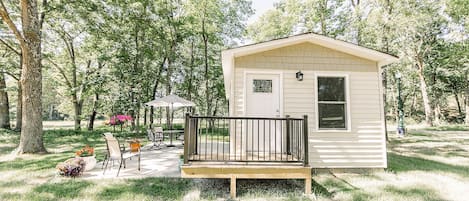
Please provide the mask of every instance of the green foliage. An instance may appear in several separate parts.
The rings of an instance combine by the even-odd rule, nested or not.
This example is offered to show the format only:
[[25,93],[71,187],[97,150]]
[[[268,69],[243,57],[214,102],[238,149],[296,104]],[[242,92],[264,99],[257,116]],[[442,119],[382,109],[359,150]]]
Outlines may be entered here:
[[303,0],[298,1],[282,0],[275,4],[273,9],[268,11],[248,27],[248,37],[256,42],[269,40],[312,31],[318,33],[393,54],[400,58],[399,62],[384,67],[383,76],[385,80],[387,109],[387,119],[394,119],[397,115],[397,90],[395,75],[398,71],[403,75],[402,82],[402,94],[406,119],[418,123],[428,118],[436,123],[450,122],[455,123],[461,123],[469,119],[464,120],[464,91],[469,88],[468,53],[467,11],[468,5],[465,1],[456,0],[444,1],[431,0],[415,1],[391,1],[387,0],[355,1]]

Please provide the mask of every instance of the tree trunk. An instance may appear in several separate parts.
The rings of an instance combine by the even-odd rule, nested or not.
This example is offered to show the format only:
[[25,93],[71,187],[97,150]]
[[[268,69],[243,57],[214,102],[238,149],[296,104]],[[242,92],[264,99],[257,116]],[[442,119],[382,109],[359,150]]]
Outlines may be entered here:
[[171,129],[173,128],[170,128],[170,125],[172,125],[171,122],[171,111],[170,107],[166,107],[166,124],[167,128]]
[[[164,65],[166,61],[167,57],[164,57],[157,74],[155,82],[153,86],[153,93],[152,95],[153,101],[156,97],[156,93],[158,88],[159,82],[160,84],[161,72],[163,71]],[[152,125],[154,121],[154,109],[153,105],[150,109],[150,124]]]
[[459,115],[460,115],[462,116],[463,112],[462,114],[462,110],[460,102],[458,95],[458,93],[454,92],[455,99],[457,104]]
[[469,87],[467,90],[466,88],[465,97],[465,124],[469,126]]
[[145,127],[147,124],[147,119],[148,109],[146,106],[144,109],[144,123],[143,121]]
[[204,65],[205,69],[204,71],[205,85],[206,111],[206,115],[209,116],[211,107],[210,101],[209,76],[209,72],[208,74],[209,69],[208,58],[208,36],[206,35],[205,24],[205,19],[203,19],[202,22],[202,37],[204,45]]
[[21,0],[22,20],[22,28],[24,35],[24,43],[22,43],[21,47],[23,55],[23,65],[21,75],[21,82],[23,91],[22,95],[23,106],[22,125],[20,141],[18,149],[18,153],[37,153],[46,152],[43,142],[42,119],[42,68],[41,61],[42,57],[41,52],[41,43],[40,22],[38,14],[37,1],[33,0]]
[[[328,35],[327,30],[326,20],[324,14],[325,16],[324,12],[328,12],[326,11],[327,9],[327,5],[328,1],[326,0],[324,0],[319,3],[321,8],[320,17],[321,30],[321,34],[325,35],[326,36]],[[311,31],[313,31],[312,29]]]
[[6,90],[6,86],[5,77],[3,73],[0,73],[0,128],[10,129],[10,122],[9,109],[9,105],[8,94]]
[[190,53],[191,57],[190,62],[189,80],[188,87],[188,93],[187,97],[189,101],[192,101],[192,91],[193,73],[195,57],[194,48],[194,41],[191,41],[191,46]]
[[360,45],[362,42],[362,22],[362,16],[360,6],[360,0],[351,0],[351,1],[353,8],[353,12],[355,20],[355,26],[357,27],[354,27],[356,32],[355,34],[357,45]]
[[136,114],[135,125],[136,123],[136,130],[137,136],[140,132],[140,107],[138,107]]
[[387,121],[386,117],[387,107],[387,100],[386,102],[387,96],[387,71],[385,68],[382,73],[382,78],[383,92],[382,97],[383,95],[383,107],[384,123],[384,127],[385,137],[386,141],[389,141],[387,130]]
[[425,115],[425,121],[428,126],[433,126],[433,112],[430,105],[430,100],[427,91],[427,86],[423,72],[423,67],[421,62],[418,62],[418,74],[420,83],[420,87],[423,100]]
[[439,104],[436,104],[434,108],[434,125],[438,125],[437,126],[441,124],[441,110]]
[[81,130],[81,118],[82,108],[82,104],[79,103],[82,101],[79,101],[77,96],[76,93],[73,97],[74,113],[74,124],[75,130]]
[[97,93],[95,93],[95,95],[93,103],[93,107],[92,112],[89,119],[88,127],[88,131],[92,131],[94,128],[94,122],[96,118],[97,114],[98,104],[99,98],[99,94]]
[[18,81],[17,83],[18,87],[17,96],[16,116],[16,121],[15,130],[17,131],[21,131],[22,123],[22,90],[21,81]]

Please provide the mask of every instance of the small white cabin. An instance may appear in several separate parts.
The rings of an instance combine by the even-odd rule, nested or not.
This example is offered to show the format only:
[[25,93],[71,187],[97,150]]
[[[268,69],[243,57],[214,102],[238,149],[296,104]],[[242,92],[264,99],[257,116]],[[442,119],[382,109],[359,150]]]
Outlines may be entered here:
[[229,117],[284,117],[288,115],[293,118],[300,118],[304,115],[308,115],[308,149],[309,163],[312,168],[387,168],[384,120],[384,111],[381,81],[381,70],[383,66],[398,61],[397,57],[364,47],[316,34],[308,33],[226,50],[222,52],[222,62],[226,95],[229,101]]

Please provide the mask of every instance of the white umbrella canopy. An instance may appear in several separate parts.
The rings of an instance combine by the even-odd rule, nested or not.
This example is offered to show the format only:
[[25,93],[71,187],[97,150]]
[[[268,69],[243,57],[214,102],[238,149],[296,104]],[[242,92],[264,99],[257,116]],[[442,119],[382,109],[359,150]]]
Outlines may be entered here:
[[169,95],[164,97],[155,99],[155,100],[146,103],[144,104],[148,106],[159,107],[171,107],[175,108],[182,107],[192,107],[196,104],[188,100],[182,98],[176,95]]
[[[169,95],[164,97],[155,99],[155,100],[146,103],[144,104],[148,106],[159,107],[170,107],[170,110],[173,111],[175,107],[176,108],[181,107],[192,107],[196,104],[192,102],[182,98],[176,95]],[[174,133],[171,133],[170,140],[170,145],[167,146],[175,146],[172,144],[173,134]],[[172,120],[170,120],[169,123],[169,129],[172,130]],[[171,111],[171,119],[173,118],[173,114]]]

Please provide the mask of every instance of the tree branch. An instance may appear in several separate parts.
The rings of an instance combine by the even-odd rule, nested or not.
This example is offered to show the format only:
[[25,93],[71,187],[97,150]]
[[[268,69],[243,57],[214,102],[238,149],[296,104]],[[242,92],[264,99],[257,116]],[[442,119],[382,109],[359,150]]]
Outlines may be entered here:
[[17,81],[19,81],[19,78],[17,77],[18,76],[10,72],[6,71],[0,71],[0,73],[2,73],[6,74],[10,76]]
[[0,42],[4,44],[6,47],[14,52],[19,56],[21,56],[21,52],[17,50],[8,44],[7,42],[0,38]]
[[15,35],[18,41],[20,42],[21,46],[25,45],[25,41],[24,38],[16,26],[11,19],[9,14],[4,4],[3,0],[0,0],[1,7],[0,12],[0,16],[3,20],[8,26]]
[[65,71],[57,64],[49,58],[46,57],[47,60],[52,64],[53,64],[54,67],[59,70],[59,72],[63,77],[65,80],[65,84],[71,89],[73,89],[73,87],[70,81],[66,75]]
[[46,9],[48,2],[47,4],[47,0],[43,0],[42,4],[43,10],[40,15],[40,20],[39,22],[40,28],[38,29],[42,31],[43,24],[45,19]]

